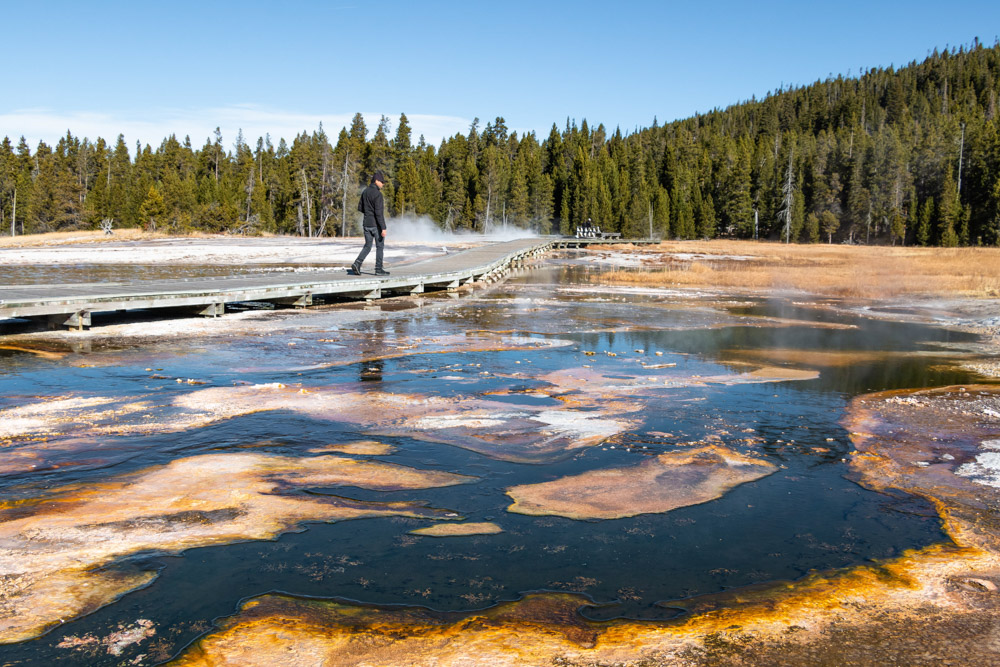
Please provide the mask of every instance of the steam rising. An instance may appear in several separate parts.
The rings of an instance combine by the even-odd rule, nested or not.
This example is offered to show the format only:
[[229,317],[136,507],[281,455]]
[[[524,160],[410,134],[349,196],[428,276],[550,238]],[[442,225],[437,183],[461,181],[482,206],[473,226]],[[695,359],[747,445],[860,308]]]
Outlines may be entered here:
[[468,241],[504,241],[523,238],[533,238],[539,236],[535,231],[511,225],[499,225],[491,224],[485,233],[468,230],[448,231],[441,228],[430,218],[426,216],[404,216],[387,220],[387,239],[391,244],[392,240],[411,242],[445,242]]

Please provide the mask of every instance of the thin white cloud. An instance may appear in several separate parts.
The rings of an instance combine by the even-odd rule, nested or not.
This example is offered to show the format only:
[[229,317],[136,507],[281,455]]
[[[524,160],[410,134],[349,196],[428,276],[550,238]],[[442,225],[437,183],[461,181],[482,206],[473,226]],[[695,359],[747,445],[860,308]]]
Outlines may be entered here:
[[[33,150],[41,140],[52,145],[69,132],[76,137],[94,140],[100,137],[113,144],[121,133],[131,150],[138,140],[143,145],[149,144],[155,147],[172,134],[181,140],[188,135],[197,149],[220,128],[225,146],[231,150],[241,129],[247,144],[254,146],[259,137],[269,136],[275,146],[282,137],[289,143],[304,131],[311,134],[322,124],[331,142],[335,143],[341,128],[350,126],[354,113],[307,114],[248,105],[198,109],[165,109],[154,112],[130,112],[114,113],[89,111],[59,112],[48,109],[20,109],[0,114],[0,137],[8,136],[15,144],[23,135]],[[422,133],[429,144],[438,144],[442,139],[458,133],[466,134],[472,120],[458,117],[423,114],[407,114],[407,118],[412,130],[412,140],[415,144]],[[362,112],[370,137],[377,127],[382,113]],[[389,118],[393,135],[400,115],[384,114]]]

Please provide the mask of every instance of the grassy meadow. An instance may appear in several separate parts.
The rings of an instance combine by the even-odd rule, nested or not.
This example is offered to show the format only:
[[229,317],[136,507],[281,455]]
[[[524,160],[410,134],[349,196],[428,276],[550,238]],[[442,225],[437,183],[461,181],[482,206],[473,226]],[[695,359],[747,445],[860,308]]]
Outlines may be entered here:
[[1000,298],[1000,248],[955,248],[785,244],[761,242],[712,240],[664,242],[654,246],[626,247],[645,256],[644,268],[603,273],[599,279],[602,283],[670,287],[718,287],[747,289],[759,292],[792,289],[838,297],[879,298],[908,295]]

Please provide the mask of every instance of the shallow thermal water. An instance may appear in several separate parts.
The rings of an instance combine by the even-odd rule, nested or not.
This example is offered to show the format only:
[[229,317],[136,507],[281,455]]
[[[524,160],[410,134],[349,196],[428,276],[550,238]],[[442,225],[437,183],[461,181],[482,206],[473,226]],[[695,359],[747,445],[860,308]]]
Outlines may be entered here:
[[[305,456],[310,449],[373,439],[396,448],[391,454],[355,457],[477,477],[474,483],[416,490],[376,491],[354,487],[312,488],[302,493],[341,496],[363,501],[420,501],[471,522],[493,522],[503,533],[435,538],[408,534],[432,523],[426,519],[395,517],[306,524],[271,541],[251,540],[172,553],[138,553],[122,558],[110,567],[159,571],[153,582],[88,615],[59,625],[40,638],[0,647],[2,664],[154,664],[174,656],[247,598],[269,592],[359,601],[374,605],[420,605],[439,610],[474,610],[539,590],[583,592],[595,603],[581,612],[590,619],[674,617],[685,598],[882,559],[945,539],[932,506],[909,495],[870,492],[845,478],[849,438],[837,422],[851,397],[871,391],[969,382],[970,376],[951,364],[949,346],[972,340],[970,336],[922,325],[875,321],[781,300],[722,300],[717,296],[600,287],[587,280],[592,273],[568,261],[551,261],[500,286],[456,300],[427,297],[419,307],[378,312],[366,320],[338,325],[329,313],[306,313],[297,332],[122,349],[99,348],[54,361],[17,350],[0,350],[1,410],[23,405],[43,396],[171,396],[238,383],[280,383],[460,399],[480,397],[512,406],[559,409],[565,397],[536,391],[553,372],[585,368],[623,379],[670,373],[672,382],[615,398],[630,405],[633,427],[593,447],[578,448],[531,463],[516,462],[420,437],[373,434],[358,420],[323,419],[290,409],[246,414],[176,432],[102,436],[101,457],[65,455],[57,467],[0,476],[3,498],[26,498],[72,482],[87,485],[194,455],[245,452]],[[665,512],[608,520],[586,520],[509,513],[508,489],[607,468],[635,466],[653,455],[716,444],[774,465],[774,473],[735,487],[714,500]],[[371,357],[416,337],[463,335],[471,331],[512,331],[531,338],[569,343],[536,349],[420,350],[338,365],[354,345]],[[780,366],[782,357],[794,358],[794,367],[819,371],[817,379],[738,383],[689,381],[738,374],[750,364]],[[151,621],[156,633],[114,655],[100,647],[73,648],[66,637],[104,637],[141,619]],[[835,362],[809,365],[809,352],[839,353]],[[176,382],[175,378],[196,379],[202,386]],[[599,413],[600,401],[582,409]]]

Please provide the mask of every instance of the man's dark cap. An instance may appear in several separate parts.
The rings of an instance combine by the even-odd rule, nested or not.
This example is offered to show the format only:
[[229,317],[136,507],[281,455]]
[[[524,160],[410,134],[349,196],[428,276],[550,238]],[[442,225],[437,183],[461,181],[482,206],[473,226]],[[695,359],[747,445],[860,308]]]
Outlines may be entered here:
[[373,181],[377,180],[378,181],[384,184],[388,181],[384,173],[380,170],[374,173],[373,177]]

